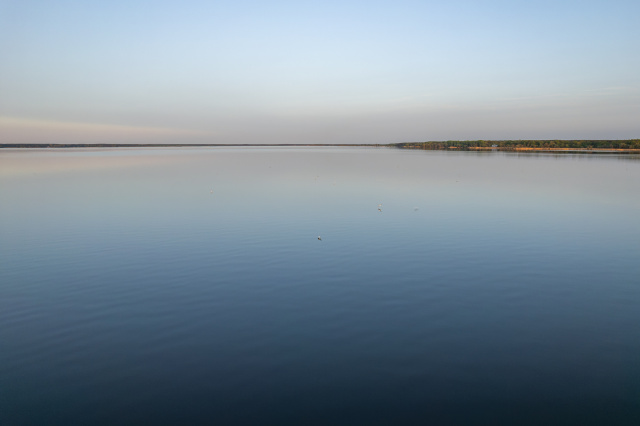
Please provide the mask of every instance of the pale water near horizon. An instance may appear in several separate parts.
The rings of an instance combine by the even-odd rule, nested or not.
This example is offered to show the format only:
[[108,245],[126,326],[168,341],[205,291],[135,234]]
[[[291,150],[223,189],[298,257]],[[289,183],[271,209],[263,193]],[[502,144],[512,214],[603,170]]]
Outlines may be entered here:
[[0,163],[0,425],[79,424],[640,424],[640,156],[439,152],[365,148],[201,148],[189,149],[1,150]]

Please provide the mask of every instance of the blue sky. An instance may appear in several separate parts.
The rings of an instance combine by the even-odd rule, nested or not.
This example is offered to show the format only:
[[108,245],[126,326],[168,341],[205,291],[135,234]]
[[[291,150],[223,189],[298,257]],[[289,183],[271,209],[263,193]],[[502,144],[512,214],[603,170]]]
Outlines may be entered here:
[[0,142],[46,142],[307,143],[374,143],[458,139],[640,138],[640,1],[578,1],[276,1],[62,1],[0,0]]

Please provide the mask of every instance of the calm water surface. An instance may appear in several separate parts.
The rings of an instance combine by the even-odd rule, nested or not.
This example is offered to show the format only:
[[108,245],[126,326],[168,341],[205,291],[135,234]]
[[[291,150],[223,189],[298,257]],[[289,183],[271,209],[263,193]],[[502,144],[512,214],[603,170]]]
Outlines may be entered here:
[[86,424],[640,424],[640,160],[638,156],[422,152],[381,149],[290,148],[215,149],[3,150],[0,154],[0,425]]

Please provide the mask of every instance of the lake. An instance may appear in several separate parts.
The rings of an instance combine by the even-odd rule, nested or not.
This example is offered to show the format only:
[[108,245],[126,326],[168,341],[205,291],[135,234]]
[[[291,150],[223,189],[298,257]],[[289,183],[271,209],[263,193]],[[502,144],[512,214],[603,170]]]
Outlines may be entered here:
[[0,425],[142,424],[547,424],[640,424],[640,156],[628,155],[413,151],[382,148],[257,148],[0,150]]

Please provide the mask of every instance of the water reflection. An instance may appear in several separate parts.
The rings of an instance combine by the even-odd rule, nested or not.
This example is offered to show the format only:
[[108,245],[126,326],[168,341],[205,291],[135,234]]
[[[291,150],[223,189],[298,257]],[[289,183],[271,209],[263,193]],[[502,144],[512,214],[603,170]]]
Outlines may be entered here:
[[638,322],[640,229],[635,224],[640,208],[640,163],[631,157],[404,151],[381,149],[217,149],[32,152],[0,152],[0,317],[3,348],[0,352],[0,397],[10,409],[0,414],[0,423],[313,423],[563,423],[633,423],[639,418]]

